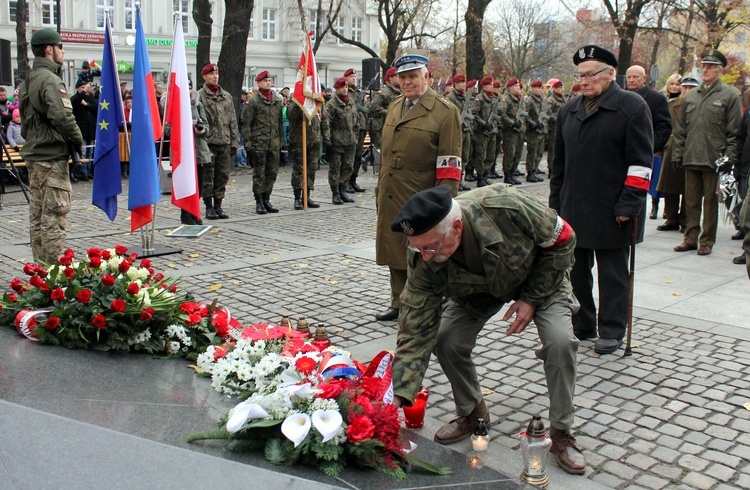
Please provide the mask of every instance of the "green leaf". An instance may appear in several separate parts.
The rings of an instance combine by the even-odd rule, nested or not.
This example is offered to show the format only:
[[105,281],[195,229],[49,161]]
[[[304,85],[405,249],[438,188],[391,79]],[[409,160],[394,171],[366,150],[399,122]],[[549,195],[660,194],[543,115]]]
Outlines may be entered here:
[[410,463],[415,466],[425,470],[429,472],[434,473],[440,475],[447,475],[453,473],[452,468],[445,466],[438,466],[427,462],[411,455],[406,455],[405,459]]
[[264,454],[265,458],[271,463],[277,465],[281,465],[285,464],[286,455],[282,445],[282,441],[278,438],[274,438],[268,440],[265,447]]
[[282,424],[284,420],[266,419],[258,419],[246,424],[242,429],[250,428],[271,427]]
[[217,430],[212,430],[190,434],[188,437],[188,442],[193,442],[201,440],[227,440],[232,436],[227,430],[222,428]]

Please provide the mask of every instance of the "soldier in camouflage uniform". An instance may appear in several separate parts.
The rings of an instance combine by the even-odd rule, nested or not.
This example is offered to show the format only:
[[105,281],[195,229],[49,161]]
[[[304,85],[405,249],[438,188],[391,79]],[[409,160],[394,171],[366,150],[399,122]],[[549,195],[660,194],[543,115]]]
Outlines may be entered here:
[[487,179],[487,156],[490,144],[494,145],[494,136],[497,132],[497,128],[491,121],[493,109],[498,105],[495,102],[492,87],[493,80],[491,76],[485,76],[479,82],[482,92],[473,100],[471,113],[473,114],[472,143],[473,156],[471,161],[477,174],[477,188],[491,184]]
[[[291,182],[294,193],[294,210],[304,209],[303,196],[303,161],[302,132],[303,120],[307,119],[304,113],[295,101],[288,105],[287,116],[289,120],[289,136],[290,152],[293,164]],[[307,208],[320,208],[319,204],[310,199],[310,194],[314,187],[317,166],[320,159],[321,131],[320,119],[317,114],[305,124],[306,130],[307,190]]]
[[548,116],[547,125],[547,133],[545,141],[545,145],[547,153],[547,170],[551,176],[552,168],[552,163],[554,156],[554,151],[556,132],[556,128],[557,114],[560,108],[566,103],[563,95],[564,91],[564,86],[562,82],[558,80],[550,84],[551,92],[544,101],[544,106],[543,110],[544,114]]
[[534,183],[543,181],[544,179],[537,175],[538,169],[544,150],[544,140],[546,129],[544,122],[543,103],[543,84],[541,80],[535,80],[531,85],[532,95],[526,98],[526,108],[528,115],[526,118],[526,129],[525,133],[527,150],[526,165],[527,174],[526,181]]
[[[554,453],[561,467],[569,473],[584,474],[585,459],[570,432],[573,425],[578,340],[573,333],[571,317],[578,308],[568,277],[574,261],[575,236],[571,227],[552,210],[537,200],[506,185],[497,184],[468,192],[452,200],[450,187],[443,186],[426,190],[413,196],[404,206],[391,225],[393,231],[405,233],[408,243],[408,279],[401,298],[396,352],[392,368],[395,405],[410,404],[423,381],[433,352],[451,384],[458,417],[438,430],[433,438],[440,444],[451,444],[467,438],[476,428],[481,417],[489,425],[490,418],[472,358],[477,339],[485,324],[509,302],[503,321],[514,318],[505,334],[519,334],[533,319],[542,345],[535,354],[543,363],[550,400],[549,413]],[[443,307],[443,297],[450,298]]]
[[518,78],[512,78],[506,83],[509,93],[505,100],[502,115],[504,151],[503,164],[504,181],[508,184],[519,185],[522,183],[515,176],[519,165],[523,149],[525,121],[524,114],[524,99],[522,89]]
[[205,82],[199,93],[199,98],[205,110],[211,130],[208,136],[208,143],[212,156],[212,162],[204,165],[204,180],[201,194],[206,207],[206,218],[211,219],[226,219],[230,217],[222,210],[222,204],[237,148],[239,135],[237,118],[232,96],[218,85],[219,79],[218,68],[216,64],[208,64],[200,71]]
[[281,145],[284,138],[282,106],[281,100],[270,90],[272,85],[270,72],[263,71],[256,76],[257,90],[243,107],[241,118],[242,136],[253,164],[253,191],[256,203],[256,214],[278,213],[278,209],[270,204],[270,198],[278,173]]
[[[465,168],[470,159],[471,153],[472,123],[474,117],[471,113],[471,96],[466,93],[466,76],[463,74],[457,74],[451,79],[453,87],[447,97],[458,109],[461,113],[462,117],[462,160]],[[470,188],[463,181],[459,183],[459,190],[469,190]]]
[[332,194],[332,204],[339,205],[355,201],[346,195],[346,188],[353,170],[352,164],[357,144],[357,111],[348,94],[347,82],[345,78],[339,78],[334,84],[335,94],[325,106],[321,128],[325,151],[328,158],[329,166],[328,179]]
[[358,185],[356,181],[361,167],[364,142],[369,126],[369,111],[364,104],[363,97],[363,91],[357,88],[356,84],[357,80],[357,71],[350,67],[344,74],[348,87],[348,93],[349,99],[356,109],[356,125],[355,129],[357,136],[357,140],[352,165],[352,173],[344,190],[349,193],[364,192],[365,190]]
[[372,129],[370,135],[371,141],[376,147],[381,148],[382,132],[384,123],[388,107],[391,102],[401,95],[398,78],[395,67],[391,67],[386,71],[385,78],[385,84],[381,92],[375,95],[368,106],[370,113]]
[[485,180],[487,184],[491,184],[490,178],[503,177],[496,173],[495,164],[498,153],[498,139],[502,140],[500,129],[501,123],[500,113],[503,102],[499,89],[500,85],[500,81],[493,81],[491,90],[492,96],[492,102],[489,120],[493,128],[490,134],[486,152],[485,160],[483,166],[485,174]]
[[22,134],[26,141],[20,152],[26,162],[29,175],[30,192],[29,205],[30,239],[34,260],[54,265],[62,252],[66,236],[67,216],[71,209],[71,187],[68,164],[69,154],[69,141],[79,152],[84,140],[74,118],[70,97],[59,75],[64,62],[64,53],[61,36],[53,29],[46,28],[38,30],[31,38],[32,51],[35,57],[27,83],[21,85],[19,96],[22,121]]

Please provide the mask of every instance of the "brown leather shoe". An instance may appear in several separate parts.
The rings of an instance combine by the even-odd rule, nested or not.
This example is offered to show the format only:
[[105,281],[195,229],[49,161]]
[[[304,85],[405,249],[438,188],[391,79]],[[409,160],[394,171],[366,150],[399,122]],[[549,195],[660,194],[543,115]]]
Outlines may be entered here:
[[575,439],[568,431],[560,431],[553,428],[550,434],[552,442],[551,452],[557,456],[558,464],[567,473],[579,475],[584,473],[586,464],[585,458],[581,450],[577,447]]
[[491,426],[489,414],[482,417],[476,417],[471,415],[463,417],[458,417],[441,427],[435,434],[434,441],[444,445],[456,443],[470,436],[476,428],[480,419],[484,419],[487,429]]
[[683,242],[683,243],[679,245],[674,247],[674,251],[679,252],[684,252],[688,251],[697,250],[698,246],[695,244],[690,244],[686,242]]
[[706,246],[702,246],[697,250],[697,255],[705,256],[706,255],[710,255],[712,251],[712,247]]

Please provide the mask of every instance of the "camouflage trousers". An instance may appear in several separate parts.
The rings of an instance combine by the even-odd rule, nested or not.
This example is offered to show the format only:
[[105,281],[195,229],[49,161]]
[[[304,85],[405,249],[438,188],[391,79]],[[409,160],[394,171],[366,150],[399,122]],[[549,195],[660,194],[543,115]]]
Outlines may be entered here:
[[353,169],[352,173],[350,177],[355,179],[359,174],[361,168],[361,164],[364,148],[364,142],[367,132],[366,130],[359,130],[358,135],[358,139],[357,144],[355,148],[355,153],[353,159]]
[[490,139],[490,137],[481,132],[473,136],[472,143],[472,150],[473,158],[472,156],[471,164],[478,175],[480,175],[486,170],[484,167],[487,156],[487,149]]
[[[537,358],[542,360],[550,399],[549,416],[551,426],[560,430],[570,430],[574,421],[574,396],[577,367],[577,350],[579,342],[573,333],[572,316],[578,309],[579,305],[574,295],[570,294],[560,298],[545,309],[536,309],[533,320],[543,347],[535,352]],[[484,401],[472,355],[478,337],[487,322],[500,308],[483,318],[475,318],[465,308],[454,301],[449,300],[443,312],[434,352],[451,385],[458,416],[467,416]]]
[[469,165],[471,158],[471,150],[472,152],[471,143],[471,132],[465,131],[462,136],[462,168],[465,170]]
[[526,144],[527,148],[526,167],[527,171],[530,171],[538,169],[544,150],[544,135],[534,131],[526,132]]
[[483,172],[487,172],[491,170],[496,160],[497,155],[496,151],[497,151],[496,143],[497,137],[497,133],[489,135],[488,139],[486,152],[484,161],[482,166]]
[[67,217],[71,209],[71,197],[72,189],[69,178],[69,169],[67,159],[63,160],[40,162],[27,162],[30,188],[29,205],[30,237],[32,251],[35,261],[42,261],[49,264],[55,264],[62,253],[66,237]]
[[523,150],[524,134],[513,130],[503,130],[503,137],[504,152],[503,161],[503,172],[506,177],[511,176],[518,168]]
[[[302,146],[291,146],[290,149],[293,165],[291,180],[293,190],[303,190],[303,164]],[[307,190],[313,190],[317,168],[321,153],[319,143],[307,144]]]
[[545,140],[545,149],[547,152],[547,172],[551,177],[552,169],[552,165],[554,157],[554,150],[556,133],[555,132],[555,125],[549,125]]
[[207,198],[223,199],[225,195],[227,185],[234,158],[230,153],[230,146],[226,145],[208,145],[212,156],[211,162],[204,163],[203,174],[203,183],[201,191],[201,196]]
[[348,183],[353,173],[353,169],[352,164],[356,148],[356,145],[350,145],[337,147],[333,149],[329,163],[328,181],[331,187]]
[[260,150],[255,150],[251,157],[253,161],[253,184],[252,188],[254,194],[266,194],[270,196],[277,178],[279,167],[280,155],[278,151]]

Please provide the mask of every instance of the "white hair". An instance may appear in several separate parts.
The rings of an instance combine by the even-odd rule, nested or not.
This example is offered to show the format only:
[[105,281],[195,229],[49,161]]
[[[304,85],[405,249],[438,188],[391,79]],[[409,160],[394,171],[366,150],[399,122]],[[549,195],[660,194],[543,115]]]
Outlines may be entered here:
[[461,210],[459,205],[455,199],[452,199],[452,206],[450,212],[434,227],[437,233],[443,236],[447,236],[453,226],[453,222],[457,219],[461,219]]

